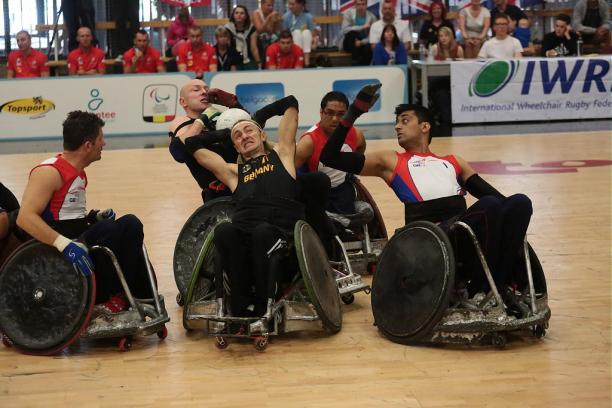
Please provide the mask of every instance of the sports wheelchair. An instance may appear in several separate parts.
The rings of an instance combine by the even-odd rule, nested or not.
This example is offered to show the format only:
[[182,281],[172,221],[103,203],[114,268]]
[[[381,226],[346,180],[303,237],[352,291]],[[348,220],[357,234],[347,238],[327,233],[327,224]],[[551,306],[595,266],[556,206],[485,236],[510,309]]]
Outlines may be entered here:
[[426,221],[415,221],[398,230],[383,250],[372,286],[372,306],[375,324],[383,335],[394,342],[405,344],[439,343],[469,345],[492,344],[499,347],[505,346],[509,333],[522,334],[527,330],[538,339],[545,335],[551,313],[547,300],[546,281],[541,264],[529,243],[525,239],[523,251],[517,255],[520,259],[513,273],[513,288],[502,295],[496,286],[476,236],[470,226],[459,221],[450,225],[450,234],[463,234],[473,246],[473,253],[481,270],[475,272],[484,273],[490,288],[489,292],[468,293],[465,276],[470,276],[469,271],[464,271],[463,261],[456,253],[448,235],[437,225]]
[[[231,197],[222,197],[210,201],[198,208],[188,219],[181,230],[176,242],[173,260],[174,277],[179,292],[176,299],[179,305],[183,306],[188,287],[194,272],[194,267],[204,246],[206,238],[218,223],[229,220],[234,211],[234,205]],[[340,254],[339,261],[332,261],[331,265],[335,272],[339,293],[344,303],[349,304],[354,301],[354,293],[361,291],[369,293],[370,287],[362,281],[361,277],[353,271],[351,255],[358,251],[354,249],[346,249],[343,243],[336,235],[335,239]],[[212,269],[204,269],[203,276],[205,280],[202,284],[208,285],[208,291],[214,291],[215,276]],[[358,247],[361,251],[361,240]],[[356,257],[362,257],[357,252]]]
[[163,296],[158,293],[155,276],[144,245],[143,254],[147,266],[148,278],[153,297],[149,299],[138,299],[133,296],[114,253],[104,246],[92,246],[89,253],[98,259],[106,259],[114,268],[130,305],[129,310],[114,314],[97,313],[95,308],[96,290],[95,275],[85,276],[64,259],[56,248],[31,240],[18,247],[0,268],[0,331],[5,346],[12,347],[25,354],[38,355],[51,355],[59,353],[80,338],[119,338],[118,347],[122,352],[131,349],[132,336],[156,334],[163,340],[167,335],[166,323],[170,320],[165,308]]
[[355,192],[355,214],[342,214],[327,212],[328,217],[334,222],[338,230],[341,243],[350,262],[351,270],[360,275],[370,274],[374,273],[380,255],[388,240],[387,233],[383,218],[373,198],[359,179],[355,178],[351,181]]
[[[228,299],[231,293],[217,253],[214,247],[214,230],[210,231],[205,239],[196,261],[186,294],[183,310],[183,324],[186,330],[203,329],[208,335],[216,337],[216,347],[223,349],[227,347],[229,338],[247,338],[252,340],[256,349],[261,352],[266,349],[270,336],[297,330],[322,329],[334,334],[341,330],[342,316],[338,287],[335,280],[335,272],[328,260],[325,250],[314,230],[304,221],[297,221],[294,230],[294,242],[283,259],[283,268],[287,269],[292,278],[284,282],[280,282],[274,298],[268,298],[266,311],[263,317],[235,317],[231,315]],[[211,285],[211,273],[217,283],[214,292]],[[297,256],[297,265],[293,262]]]

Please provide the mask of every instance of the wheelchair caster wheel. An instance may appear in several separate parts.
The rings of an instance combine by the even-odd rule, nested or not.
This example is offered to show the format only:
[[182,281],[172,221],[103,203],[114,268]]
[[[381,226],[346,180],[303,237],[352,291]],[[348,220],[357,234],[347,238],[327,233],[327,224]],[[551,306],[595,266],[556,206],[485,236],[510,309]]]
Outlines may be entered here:
[[546,330],[543,325],[535,325],[532,330],[534,338],[540,339],[543,338],[546,334]]
[[184,300],[182,295],[180,294],[182,293],[178,293],[176,296],[176,304],[177,302],[178,306],[183,307],[184,305]]
[[168,334],[168,330],[166,326],[164,325],[162,329],[157,332],[157,336],[162,340],[166,338]]
[[506,335],[501,333],[494,333],[493,335],[492,333],[491,341],[492,345],[493,345],[499,348],[504,348],[506,344],[507,340]]
[[220,336],[216,336],[215,339],[215,346],[219,349],[223,349],[227,348],[229,344],[227,340],[224,337]]
[[375,262],[368,262],[367,266],[366,267],[366,272],[371,275],[375,273],[377,267],[377,263]]
[[132,345],[131,340],[129,337],[125,337],[121,338],[118,345],[119,349],[121,352],[125,352],[130,350]]
[[13,346],[11,341],[7,336],[3,335],[1,335],[2,339],[2,342],[5,347],[10,348]]
[[353,303],[355,299],[354,295],[351,293],[347,294],[345,294],[341,296],[341,300],[342,300],[344,304],[349,305]]
[[254,346],[257,351],[263,352],[267,347],[269,343],[269,340],[267,336],[259,336],[254,338]]

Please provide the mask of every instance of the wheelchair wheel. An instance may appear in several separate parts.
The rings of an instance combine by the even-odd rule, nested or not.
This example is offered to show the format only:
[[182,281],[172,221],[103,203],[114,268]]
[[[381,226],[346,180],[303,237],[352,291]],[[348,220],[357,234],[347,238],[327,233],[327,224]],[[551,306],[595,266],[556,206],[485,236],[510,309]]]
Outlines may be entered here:
[[331,267],[324,248],[317,235],[312,228],[305,221],[297,221],[294,231],[296,252],[302,277],[311,302],[320,318],[325,329],[332,333],[340,331],[342,324],[342,316],[340,298],[333,270]]
[[[173,261],[174,277],[180,296],[177,300],[181,299],[184,301],[192,275],[193,269],[199,252],[202,247],[207,236],[214,226],[220,222],[229,219],[234,209],[231,197],[222,197],[206,203],[195,211],[186,222],[180,232],[175,245]],[[214,280],[214,270],[206,270],[205,275],[209,278],[211,282]]]
[[6,262],[0,272],[0,330],[15,348],[24,353],[36,355],[51,355],[59,352],[77,340],[89,322],[95,299],[95,276],[85,277],[64,259],[55,248],[35,241],[29,241],[18,248]]
[[369,192],[361,182],[358,179],[352,180],[357,193],[357,200],[365,201],[370,204],[374,212],[374,218],[367,224],[371,239],[388,239],[387,232],[382,215],[373,198]]
[[433,330],[447,308],[454,283],[455,264],[452,248],[447,236],[437,225],[424,221],[416,221],[397,231],[382,252],[372,284],[372,308],[376,325],[384,336],[395,342],[405,344],[416,343]]
[[183,312],[183,325],[186,330],[189,330],[188,320],[189,306],[194,302],[201,301],[210,296],[214,289],[214,277],[215,265],[217,262],[217,252],[214,246],[214,230],[210,230],[203,243],[201,248],[198,252],[194,264],[186,294],[183,299],[184,303]]

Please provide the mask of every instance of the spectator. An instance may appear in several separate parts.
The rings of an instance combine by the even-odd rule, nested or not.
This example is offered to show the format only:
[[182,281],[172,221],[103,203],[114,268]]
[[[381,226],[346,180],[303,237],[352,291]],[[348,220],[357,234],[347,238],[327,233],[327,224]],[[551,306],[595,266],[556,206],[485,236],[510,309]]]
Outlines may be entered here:
[[258,53],[256,59],[254,51],[257,49],[257,39],[255,27],[251,24],[251,20],[247,8],[241,4],[234,7],[230,16],[230,21],[224,26],[229,30],[232,35],[232,44],[236,51],[242,55],[242,62],[239,66],[239,68],[247,70],[259,68],[257,62],[261,60]]
[[[529,28],[529,21],[526,19],[520,19],[517,24],[517,25],[512,31],[512,36],[520,41],[523,50],[523,54],[529,53],[529,55],[533,55],[534,51],[533,49],[533,45],[531,42],[531,31]],[[512,20],[510,20],[510,25],[512,24]]]
[[266,54],[266,65],[267,69],[285,69],[304,68],[304,54],[301,48],[293,42],[293,35],[287,30],[281,31],[279,41],[270,45],[267,49]]
[[556,57],[573,56],[577,54],[577,45],[578,35],[571,30],[571,20],[569,16],[565,14],[561,14],[556,17],[554,27],[554,31],[545,35],[542,42],[542,56],[549,57]]
[[454,37],[454,34],[451,28],[445,26],[438,29],[438,42],[432,46],[432,54],[435,60],[440,61],[463,58],[464,55],[462,47],[457,43]]
[[215,34],[216,42],[215,47],[217,63],[217,71],[236,71],[242,64],[242,57],[231,43],[232,37],[230,31],[225,27],[221,26],[216,29]]
[[260,0],[260,8],[254,10],[251,19],[256,30],[257,34],[257,50],[253,49],[253,52],[258,54],[254,55],[256,64],[260,65],[266,56],[266,48],[272,43],[278,41],[280,31],[282,30],[282,19],[278,12],[274,10],[274,0]]
[[17,42],[18,50],[10,52],[7,61],[7,78],[45,77],[49,76],[49,69],[46,64],[48,58],[43,53],[31,47],[31,36],[27,31],[21,30],[15,36]]
[[104,60],[105,56],[104,52],[100,49],[92,45],[93,36],[91,30],[87,27],[80,27],[77,32],[77,41],[79,46],[69,54],[67,60],[68,70],[70,75],[86,75],[105,74],[105,64]]
[[305,9],[305,0],[288,0],[288,5],[289,11],[286,12],[283,17],[283,29],[290,31],[293,37],[293,42],[302,48],[304,55],[304,62],[305,66],[310,66],[310,55],[312,47],[313,38],[313,34],[316,30],[312,14]]
[[[433,134],[437,136],[448,136],[452,135],[452,118],[450,84],[450,76],[436,76],[429,79],[429,92],[432,111],[437,113],[438,126],[433,129]],[[440,61],[463,58],[463,48],[458,44],[453,36],[453,31],[449,28],[444,26],[439,28],[438,33],[438,42],[432,46],[432,54],[435,60]]]
[[481,47],[487,36],[491,21],[490,11],[481,5],[479,0],[470,0],[470,6],[461,10],[459,15],[460,23],[460,29],[464,44],[465,58],[476,58]]
[[407,57],[404,45],[400,41],[395,26],[392,24],[387,24],[384,29],[379,42],[375,46],[373,56],[373,65],[384,65],[407,64]]
[[411,44],[412,28],[409,22],[396,17],[395,5],[392,1],[384,0],[381,9],[382,19],[373,23],[370,28],[369,39],[372,49],[373,49],[380,40],[384,27],[388,24],[392,24],[395,26],[397,34],[400,40],[404,44],[406,52],[411,49]]
[[438,42],[438,32],[441,27],[448,27],[452,33],[452,37],[455,38],[453,23],[446,19],[446,10],[444,3],[439,0],[435,0],[430,4],[429,15],[430,18],[423,23],[419,35],[419,43],[424,45],[426,48]]
[[495,0],[496,7],[490,12],[492,21],[495,21],[495,17],[499,14],[504,14],[509,17],[510,21],[508,33],[512,33],[514,29],[518,26],[518,22],[522,19],[526,20],[527,28],[529,27],[529,22],[528,18],[524,12],[518,7],[514,5],[509,5],[507,0]]
[[510,18],[503,14],[498,14],[494,20],[495,32],[495,37],[492,38],[484,43],[478,55],[479,58],[488,58],[505,59],[518,58],[522,57],[522,52],[523,48],[518,40],[508,34],[510,21]]
[[176,56],[179,48],[188,40],[189,33],[189,29],[195,26],[194,20],[191,16],[187,7],[181,7],[176,17],[172,22],[167,32],[167,42],[168,48],[166,52],[166,56]]
[[604,0],[578,0],[575,5],[572,21],[572,26],[581,36],[584,42],[598,46],[604,46],[610,43],[610,16],[608,3]]
[[376,16],[367,9],[367,0],[355,0],[355,7],[349,9],[343,13],[343,18],[341,32],[338,43],[339,48],[351,53],[352,65],[356,66],[365,65],[369,65],[372,59],[372,49],[369,44],[368,37],[371,24],[376,21]]
[[159,51],[149,45],[150,40],[147,32],[141,29],[135,33],[133,42],[134,46],[123,54],[123,73],[148,73],[165,72],[165,66]]
[[202,41],[202,29],[198,26],[194,26],[189,29],[189,40],[181,45],[177,51],[177,55],[176,59],[179,72],[195,72],[197,78],[201,79],[204,72],[217,72],[217,59],[214,47],[208,43]]

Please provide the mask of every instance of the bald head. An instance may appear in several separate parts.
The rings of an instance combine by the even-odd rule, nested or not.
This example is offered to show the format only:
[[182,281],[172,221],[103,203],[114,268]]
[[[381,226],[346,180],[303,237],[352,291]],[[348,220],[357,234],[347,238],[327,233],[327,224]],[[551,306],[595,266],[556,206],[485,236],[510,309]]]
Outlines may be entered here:
[[208,96],[209,87],[205,82],[199,79],[191,80],[181,88],[179,102],[188,115],[200,115],[205,109],[209,107]]
[[80,27],[77,32],[77,41],[80,47],[87,48],[91,46],[93,38],[92,33],[92,31],[87,27]]

